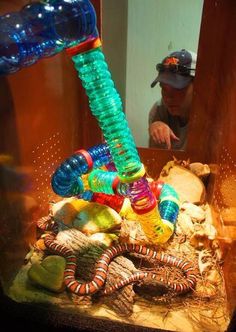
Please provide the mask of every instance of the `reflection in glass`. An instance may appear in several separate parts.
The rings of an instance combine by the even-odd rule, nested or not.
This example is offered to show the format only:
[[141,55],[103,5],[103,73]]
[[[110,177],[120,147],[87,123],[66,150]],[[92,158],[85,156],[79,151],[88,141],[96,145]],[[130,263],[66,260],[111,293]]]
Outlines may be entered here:
[[199,35],[203,3],[203,0],[179,0],[177,3],[172,0],[149,0],[148,4],[141,0],[103,0],[103,29],[102,33],[103,37],[103,47],[114,81],[123,101],[125,110],[130,127],[135,139],[136,145],[140,147],[149,147],[149,134],[148,130],[149,112],[155,103],[161,101],[161,90],[159,85],[152,89],[150,85],[157,74],[155,67],[160,62],[169,54],[177,50],[186,49],[197,53]]
[[155,147],[164,149],[183,150],[186,148],[188,126],[193,94],[193,88],[196,66],[197,54],[187,50],[183,49],[179,51],[172,52],[162,60],[162,62],[157,64],[156,67],[158,74],[154,81],[150,84],[153,89],[159,82],[161,90],[161,99],[159,102],[155,102],[149,113],[149,147]]

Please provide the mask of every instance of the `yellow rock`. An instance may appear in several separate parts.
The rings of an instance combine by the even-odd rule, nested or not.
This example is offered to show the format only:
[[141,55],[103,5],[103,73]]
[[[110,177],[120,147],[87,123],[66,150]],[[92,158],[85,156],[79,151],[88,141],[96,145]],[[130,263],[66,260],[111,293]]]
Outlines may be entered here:
[[86,206],[90,204],[90,202],[85,201],[82,199],[72,198],[68,198],[54,204],[52,207],[52,212],[56,220],[58,219],[60,221],[67,225],[71,224],[74,219],[75,219],[78,212]]
[[90,203],[81,209],[72,223],[72,226],[84,233],[88,235],[101,232],[107,232],[119,228],[122,220],[120,215],[116,211],[109,207],[96,203]]

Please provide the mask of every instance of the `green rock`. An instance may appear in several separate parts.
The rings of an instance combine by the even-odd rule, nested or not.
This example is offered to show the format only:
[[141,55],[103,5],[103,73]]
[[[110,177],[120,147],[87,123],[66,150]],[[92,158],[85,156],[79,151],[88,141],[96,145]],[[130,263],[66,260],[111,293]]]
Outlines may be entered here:
[[55,292],[59,292],[64,290],[64,273],[66,265],[66,261],[64,257],[58,256],[49,256],[44,259],[41,263],[34,263],[31,267],[28,272],[28,276],[31,282],[42,287]]

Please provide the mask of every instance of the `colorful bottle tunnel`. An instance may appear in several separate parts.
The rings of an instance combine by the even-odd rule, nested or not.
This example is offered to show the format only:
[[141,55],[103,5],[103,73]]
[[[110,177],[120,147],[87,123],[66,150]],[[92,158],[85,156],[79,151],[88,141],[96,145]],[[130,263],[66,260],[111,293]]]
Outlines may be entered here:
[[[55,172],[52,177],[52,185],[54,192],[61,196],[66,197],[77,196],[85,200],[110,206],[118,212],[121,210],[125,197],[129,198],[132,203],[133,197],[130,193],[130,187],[128,183],[121,182],[118,177],[118,173],[114,171],[105,171],[99,168],[103,166],[109,166],[112,161],[108,146],[105,144],[101,144],[91,148],[87,151],[83,150],[76,151],[71,157],[66,159]],[[159,210],[162,221],[168,221],[174,226],[177,219],[179,208],[179,200],[178,195],[172,186],[163,183],[159,181],[153,181],[148,184],[156,199],[159,200]],[[85,190],[82,176],[89,173],[88,185],[91,190]],[[139,182],[142,180],[137,181],[136,190],[142,192],[142,184]]]
[[[59,195],[66,197],[75,196],[89,201],[107,205],[119,212],[122,208],[125,197],[129,198],[133,205],[135,199],[139,201],[143,191],[142,189],[143,183],[146,187],[147,180],[142,178],[132,183],[127,183],[121,182],[116,171],[109,171],[112,160],[107,144],[101,144],[91,148],[87,151],[83,150],[76,151],[71,157],[66,159],[58,168],[52,176],[52,186],[54,191]],[[172,225],[171,229],[173,229],[177,219],[179,208],[179,202],[177,193],[170,185],[157,181],[148,182],[149,189],[154,195],[156,200],[160,200],[158,206],[162,223]],[[81,178],[88,173],[86,179]],[[106,170],[99,168],[105,166]],[[133,194],[135,189],[136,196]],[[87,190],[88,186],[90,190]]]
[[[131,203],[134,198],[130,191],[130,186],[127,185],[127,183],[123,183],[119,181],[118,176],[116,172],[107,172],[103,170],[98,169],[90,172],[88,179],[89,186],[94,193],[105,193],[111,195],[121,195],[130,199]],[[150,188],[156,199],[159,200],[159,210],[162,220],[167,221],[175,225],[178,216],[179,208],[179,199],[178,195],[172,186],[159,181],[153,181],[148,184]],[[137,194],[142,193],[142,183],[144,180],[143,178],[139,180],[134,182],[133,184],[137,189]]]
[[83,181],[80,177],[84,174],[86,174],[93,168],[98,168],[107,164],[111,161],[111,157],[108,146],[105,144],[100,144],[102,145],[97,145],[86,151],[84,150],[79,150],[74,153],[71,157],[66,159],[57,169],[53,175],[51,182],[54,192],[63,197],[69,197],[73,196],[78,195],[84,192],[84,188]]
[[42,58],[52,56],[66,48],[85,40],[98,35],[96,27],[96,14],[94,8],[89,0],[48,0],[50,1],[35,2],[27,4],[18,12],[12,12],[0,17],[0,74],[8,74],[13,73],[24,67],[32,65]]

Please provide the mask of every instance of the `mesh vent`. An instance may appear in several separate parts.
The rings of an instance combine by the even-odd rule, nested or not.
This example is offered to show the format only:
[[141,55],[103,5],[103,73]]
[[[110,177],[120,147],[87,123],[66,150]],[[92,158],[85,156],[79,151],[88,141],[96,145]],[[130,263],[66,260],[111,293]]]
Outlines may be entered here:
[[217,173],[214,194],[213,199],[213,203],[216,210],[219,214],[222,225],[232,226],[236,227],[236,161],[234,160],[226,147],[223,147],[222,152],[220,158],[219,169]]
[[36,196],[39,202],[40,207],[41,205],[47,203],[53,199],[54,195],[51,188],[51,176],[55,170],[56,166],[61,158],[60,157],[61,151],[61,147],[60,149],[61,144],[59,136],[59,131],[57,133],[46,139],[44,142],[37,146],[35,148],[32,152],[33,156],[34,174],[34,181]]

